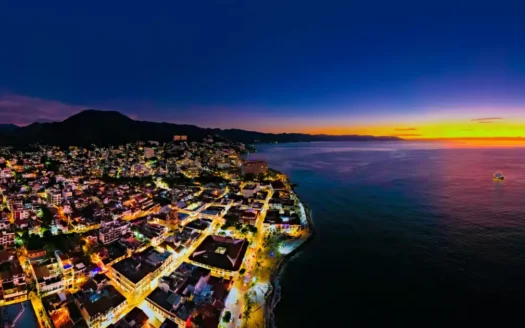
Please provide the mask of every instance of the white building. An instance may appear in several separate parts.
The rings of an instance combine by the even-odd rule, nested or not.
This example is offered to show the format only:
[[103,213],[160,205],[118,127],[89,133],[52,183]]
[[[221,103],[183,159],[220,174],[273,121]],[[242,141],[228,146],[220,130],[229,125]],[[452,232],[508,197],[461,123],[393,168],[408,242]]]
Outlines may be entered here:
[[64,290],[64,282],[60,268],[57,261],[53,258],[47,261],[46,263],[39,265],[32,264],[32,266],[34,277],[37,282],[36,286],[37,290],[40,295],[45,294],[56,293]]
[[129,223],[122,221],[113,221],[113,222],[106,224],[99,229],[99,241],[104,244],[108,244],[113,242],[119,239],[120,237],[128,232],[130,227]]
[[48,202],[54,205],[60,205],[62,201],[62,193],[59,191],[55,189],[51,189],[47,190],[47,198]]
[[68,200],[72,198],[73,196],[73,192],[71,190],[67,190],[63,189],[65,190],[62,193],[62,199]]
[[0,230],[6,230],[10,228],[11,226],[11,225],[9,221],[10,220],[4,219],[0,219]]
[[0,170],[0,178],[3,179],[11,178],[13,177],[13,173],[10,168],[6,168],[2,170]]
[[0,231],[0,245],[3,245],[5,249],[6,248],[9,248],[14,247],[15,241],[15,234],[14,232],[4,231]]

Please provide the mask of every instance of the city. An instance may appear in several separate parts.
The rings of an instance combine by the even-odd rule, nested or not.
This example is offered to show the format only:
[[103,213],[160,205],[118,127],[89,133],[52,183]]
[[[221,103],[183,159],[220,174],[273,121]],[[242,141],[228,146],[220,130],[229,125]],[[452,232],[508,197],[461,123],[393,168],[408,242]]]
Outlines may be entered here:
[[209,136],[201,142],[190,141],[185,135],[176,135],[169,144],[152,141],[105,147],[68,147],[29,145],[22,150],[6,147],[0,149],[1,216],[0,227],[0,265],[1,275],[0,304],[3,309],[21,304],[21,310],[12,315],[2,316],[4,322],[14,326],[22,313],[30,315],[32,309],[40,326],[51,328],[82,327],[264,327],[271,318],[272,300],[275,296],[273,280],[284,258],[308,239],[312,232],[308,209],[302,204],[285,175],[268,167],[265,161],[248,159],[249,149],[242,143],[229,141],[219,136]]

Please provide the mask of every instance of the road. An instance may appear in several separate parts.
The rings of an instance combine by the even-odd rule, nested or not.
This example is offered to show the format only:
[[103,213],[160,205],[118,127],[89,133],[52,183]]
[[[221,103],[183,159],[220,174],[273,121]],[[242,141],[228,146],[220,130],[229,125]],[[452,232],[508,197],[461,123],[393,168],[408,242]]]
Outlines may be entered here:
[[119,284],[112,277],[109,272],[107,274],[111,284],[118,291],[125,296],[128,302],[128,305],[125,310],[115,317],[113,321],[108,323],[103,328],[112,323],[115,323],[122,318],[134,308],[134,307],[139,306],[143,303],[149,294],[155,290],[158,286],[159,280],[163,277],[168,275],[172,272],[181,264],[188,259],[191,254],[207,235],[203,233],[191,246],[180,254],[173,260],[171,264],[164,269],[152,282],[149,290],[141,295],[137,299],[136,295],[131,295],[120,288]]
[[[244,319],[239,317],[243,313],[244,303],[244,295],[250,288],[246,282],[246,278],[253,279],[258,251],[262,246],[264,236],[263,223],[269,206],[269,202],[273,195],[273,192],[269,191],[255,224],[257,231],[253,238],[252,242],[246,253],[242,266],[246,271],[246,276],[234,277],[234,284],[227,298],[225,311],[230,311],[232,314],[232,320],[227,324],[223,324],[224,327],[233,328],[241,327]],[[179,265],[185,261],[190,262],[189,257],[202,241],[209,235],[216,234],[220,231],[220,226],[224,223],[223,216],[209,216],[213,221],[209,228],[203,231],[200,237],[190,247],[180,254],[174,254],[178,257],[158,275],[152,282],[149,290],[138,297],[135,295],[130,295],[120,288],[119,284],[108,274],[111,285],[128,299],[128,305],[125,309],[115,316],[112,322],[105,323],[104,328],[110,324],[115,323],[137,306],[143,307],[147,297],[158,285],[160,278],[168,275],[175,270]],[[265,274],[259,274],[259,282],[254,285],[251,289],[255,290],[254,296],[254,300],[257,304],[253,308],[252,313],[263,312],[261,304],[264,304],[264,295],[269,285]],[[31,300],[41,326],[46,327],[50,325],[39,315],[43,308],[41,300],[32,292]],[[196,211],[179,210],[183,213],[188,213],[194,218],[200,217],[200,212],[207,206],[203,206]],[[249,323],[254,322],[253,315]],[[226,206],[228,210],[232,203]],[[152,322],[156,318],[150,318]],[[257,321],[262,322],[258,317]],[[45,321],[48,325],[43,325]],[[62,217],[65,214],[60,213]],[[246,237],[243,233],[242,237]]]
[[[201,236],[185,252],[181,254],[153,281],[149,290],[138,298],[130,295],[123,291],[113,279],[109,276],[111,284],[130,301],[125,311],[115,318],[115,322],[124,316],[136,306],[144,307],[143,304],[148,295],[158,286],[158,282],[161,277],[168,275],[176,269],[184,261],[199,265],[199,263],[195,263],[188,258],[207,236],[218,233],[223,222],[223,215],[212,217],[213,221],[209,228],[203,231]],[[243,310],[244,306],[243,294],[248,290],[243,277],[239,277],[234,279],[234,284],[227,298],[225,311],[232,311],[232,321],[225,326],[229,327],[241,327],[242,321],[239,317]],[[263,227],[264,218],[269,205],[269,202],[273,195],[270,190],[262,207],[261,213],[256,222],[257,232],[251,245],[246,253],[243,265],[247,272],[252,272],[256,262],[257,251],[261,247],[264,236]],[[204,207],[200,207],[196,212],[188,211],[180,211],[189,214],[194,218],[197,218]],[[263,301],[264,289],[260,289],[256,294],[258,304]],[[226,210],[232,205],[228,204]]]

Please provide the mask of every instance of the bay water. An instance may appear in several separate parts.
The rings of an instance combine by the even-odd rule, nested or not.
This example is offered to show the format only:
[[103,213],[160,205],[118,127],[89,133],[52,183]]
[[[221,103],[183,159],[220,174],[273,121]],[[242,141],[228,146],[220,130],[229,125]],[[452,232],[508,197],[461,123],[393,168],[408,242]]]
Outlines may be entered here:
[[[286,263],[281,273],[282,298],[275,310],[277,328],[305,327],[438,326],[495,322],[500,323],[520,318],[525,305],[525,148],[459,148],[436,142],[326,142],[259,145],[250,158],[268,160],[270,167],[284,172],[296,183],[299,196],[312,210],[316,233],[314,238]],[[496,171],[502,171],[506,178],[501,183],[491,178]]]

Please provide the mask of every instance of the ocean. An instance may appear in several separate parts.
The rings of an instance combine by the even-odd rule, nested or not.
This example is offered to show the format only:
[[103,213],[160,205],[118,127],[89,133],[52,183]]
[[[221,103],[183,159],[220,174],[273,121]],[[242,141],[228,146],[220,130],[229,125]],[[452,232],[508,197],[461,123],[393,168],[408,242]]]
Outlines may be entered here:
[[[275,311],[277,328],[307,327],[438,326],[497,322],[500,327],[510,320],[519,317],[518,326],[523,326],[521,313],[525,304],[525,148],[451,148],[441,143],[403,142],[328,142],[258,145],[258,152],[250,155],[252,159],[266,159],[270,166],[287,174],[298,186],[296,190],[303,201],[312,208],[316,236],[286,263],[280,275],[282,297]],[[503,182],[493,181],[492,174],[500,170],[506,175]]]

